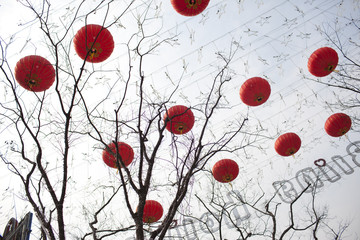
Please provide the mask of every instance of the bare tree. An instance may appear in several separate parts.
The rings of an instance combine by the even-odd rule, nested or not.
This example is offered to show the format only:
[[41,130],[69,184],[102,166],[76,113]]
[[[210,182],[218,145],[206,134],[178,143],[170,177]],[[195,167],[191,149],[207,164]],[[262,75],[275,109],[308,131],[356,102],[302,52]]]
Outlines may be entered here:
[[[84,7],[86,1],[81,1],[77,7],[67,9],[65,21],[53,22],[50,1],[44,0],[41,5],[35,5],[27,0],[19,2],[31,11],[45,39],[55,71],[55,83],[51,90],[39,93],[33,92],[25,92],[18,86],[14,77],[13,67],[8,60],[8,48],[15,40],[6,41],[1,39],[1,58],[2,86],[11,95],[6,102],[1,102],[1,116],[18,137],[9,154],[0,156],[13,174],[21,180],[25,198],[31,205],[41,225],[41,239],[67,239],[71,231],[67,223],[69,215],[67,200],[72,188],[76,188],[76,183],[69,170],[80,141],[90,141],[98,151],[105,149],[109,143],[116,143],[125,139],[136,147],[136,158],[132,166],[126,167],[117,148],[115,153],[118,170],[118,182],[112,185],[101,184],[98,190],[104,195],[97,210],[90,201],[84,207],[88,217],[90,232],[83,233],[82,238],[102,239],[113,236],[121,232],[135,229],[136,239],[145,239],[146,234],[152,239],[163,239],[174,222],[174,217],[188,193],[194,175],[202,171],[209,160],[221,152],[235,152],[251,144],[242,129],[248,119],[246,115],[242,118],[228,124],[226,131],[214,134],[210,127],[215,116],[228,109],[223,88],[231,81],[234,74],[229,65],[237,50],[237,46],[231,46],[228,52],[216,52],[217,62],[213,69],[215,73],[209,88],[200,95],[197,103],[193,102],[190,107],[197,115],[196,131],[183,136],[177,136],[166,131],[165,125],[172,119],[162,119],[169,106],[174,104],[183,79],[172,79],[172,72],[166,73],[167,77],[175,83],[165,96],[157,92],[148,82],[145,68],[148,59],[152,60],[154,55],[165,44],[177,45],[176,35],[161,37],[158,32],[146,28],[156,20],[156,2],[144,3],[135,6],[135,1],[129,1],[113,16],[109,14],[117,2],[113,1],[101,1],[93,5],[91,11]],[[73,61],[72,47],[72,34],[77,26],[89,23],[94,15],[101,13],[102,28],[122,28],[121,20],[125,14],[132,14],[136,32],[131,33],[125,45],[127,62],[126,70],[99,68],[85,61]],[[161,223],[156,226],[146,226],[143,222],[143,210],[150,191],[159,188],[168,193],[170,204]],[[106,220],[99,217],[121,192],[129,214],[133,220],[133,224],[106,226],[102,224]],[[175,173],[168,179],[171,184],[163,184],[162,177],[156,177],[154,172],[159,170],[162,164],[173,166],[165,174]],[[118,76],[101,86],[97,86],[92,82],[107,75]],[[94,97],[92,90],[95,86],[100,89]],[[111,108],[103,108],[107,103]]]
[[[200,228],[214,239],[223,239],[223,224],[236,228],[240,239],[263,237],[270,239],[284,239],[298,232],[306,232],[316,239],[319,229],[323,227],[326,211],[317,211],[315,204],[315,193],[307,207],[306,219],[299,219],[296,209],[306,190],[315,188],[307,187],[285,206],[287,221],[284,226],[279,223],[280,204],[273,195],[267,200],[263,192],[255,196],[234,192],[225,196],[212,189],[209,203],[203,196],[189,194],[197,183],[196,176],[208,173],[207,166],[211,160],[222,154],[247,154],[246,149],[259,141],[270,138],[262,126],[251,128],[246,125],[252,120],[246,112],[237,114],[236,118],[226,121],[221,118],[224,113],[233,112],[235,107],[226,99],[226,94],[237,74],[231,64],[239,57],[238,53],[243,47],[238,39],[234,39],[223,46],[216,46],[217,51],[210,55],[213,60],[207,67],[207,84],[200,91],[187,93],[184,88],[189,63],[183,58],[183,66],[175,70],[165,68],[162,78],[154,84],[150,69],[155,63],[168,61],[166,51],[180,45],[178,31],[161,31],[165,20],[159,15],[163,1],[108,0],[94,1],[81,0],[64,6],[59,17],[50,0],[34,3],[29,0],[21,0],[18,6],[28,9],[33,17],[26,25],[36,25],[32,29],[41,39],[27,39],[22,48],[13,51],[12,47],[20,42],[16,34],[8,39],[0,39],[1,55],[1,88],[4,92],[0,102],[1,132],[12,134],[10,139],[2,150],[0,157],[11,173],[18,177],[22,185],[18,195],[31,206],[39,222],[39,239],[110,239],[128,236],[138,239],[164,239],[169,237],[169,232],[177,231],[176,225],[185,229],[177,237],[184,237],[190,230],[194,235],[198,229],[192,224],[200,221]],[[46,55],[55,69],[55,83],[49,90],[42,92],[26,91],[18,85],[14,76],[14,55],[25,53]],[[74,53],[73,38],[78,29],[93,22],[100,23],[102,31],[108,29],[114,34],[117,49],[105,63],[91,63],[81,59]],[[195,127],[188,134],[178,135],[168,132],[165,125],[173,120],[164,117],[168,109],[180,102],[185,103],[196,116]],[[103,166],[107,170],[97,169],[100,173],[107,171],[106,181],[90,175],[85,177],[78,169],[101,161],[101,152],[108,149],[111,143],[115,143],[116,173]],[[163,218],[160,222],[149,224],[143,222],[145,202],[154,196],[162,199],[166,205]],[[358,80],[344,64],[338,73],[331,74],[338,83],[346,83],[350,91],[359,92],[355,83],[350,85],[347,79]],[[187,214],[181,209],[194,198],[208,211],[199,218]],[[129,143],[135,151],[134,161],[127,167],[116,143],[121,141]],[[337,230],[328,226],[330,233],[340,238],[346,228],[346,224]],[[85,57],[91,57],[95,54],[93,44]],[[248,28],[249,36],[259,33]],[[86,154],[80,151],[84,146],[89,148]],[[180,223],[179,216],[190,218]],[[194,33],[190,33],[190,41],[194,42]],[[262,27],[270,16],[259,23]],[[358,67],[357,63],[349,59],[353,66]],[[259,58],[265,65],[267,59]],[[224,11],[218,11],[219,18]],[[239,206],[243,212],[237,213]],[[209,219],[215,220],[209,225]]]
[[[260,188],[260,193],[253,194],[244,189],[240,191],[236,190],[231,187],[222,186],[220,190],[209,191],[207,198],[197,196],[197,198],[205,209],[207,213],[200,217],[190,216],[185,216],[199,223],[198,232],[205,232],[214,239],[228,239],[230,235],[226,232],[231,232],[231,239],[303,239],[308,237],[312,239],[320,239],[325,236],[329,239],[339,239],[340,235],[344,234],[349,224],[340,224],[338,230],[329,226],[329,219],[327,206],[321,207],[317,206],[316,199],[318,192],[315,181],[315,186],[310,183],[298,194],[292,198],[290,202],[283,202],[276,198],[277,192],[269,196]],[[213,183],[212,187],[219,183]],[[310,195],[305,194],[309,191]]]
[[[358,97],[356,95],[360,93],[359,82],[360,81],[359,74],[360,64],[357,55],[357,50],[360,44],[356,37],[360,30],[359,19],[349,18],[348,17],[346,27],[342,28],[338,27],[337,23],[319,29],[320,32],[325,38],[329,42],[329,46],[333,47],[338,53],[340,60],[338,65],[332,74],[324,78],[310,79],[340,91],[345,91],[348,95],[348,97],[339,96],[339,94],[335,94],[336,102],[328,103],[328,106],[335,109],[346,110],[356,109],[360,106]],[[359,117],[356,113],[356,111],[352,111],[352,119],[355,124],[352,126],[357,126],[359,122]]]

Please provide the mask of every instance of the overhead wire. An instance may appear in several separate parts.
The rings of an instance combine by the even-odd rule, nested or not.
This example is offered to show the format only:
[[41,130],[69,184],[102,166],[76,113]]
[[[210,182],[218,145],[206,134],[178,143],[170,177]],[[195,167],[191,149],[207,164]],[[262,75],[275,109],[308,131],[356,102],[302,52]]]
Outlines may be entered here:
[[[209,42],[211,43],[215,42],[213,41]],[[273,10],[275,8],[270,9]],[[195,52],[197,50],[192,51]],[[268,13],[267,11],[266,13]],[[254,19],[256,19],[255,17]],[[250,20],[249,19],[249,21],[250,21]],[[232,34],[232,31],[231,32]],[[290,59],[291,59],[291,58],[290,57]]]
[[[200,48],[196,48],[198,49],[192,51],[187,54],[183,55],[175,60],[166,65],[163,66],[155,70],[149,74],[149,77],[153,77],[155,73],[156,74],[174,64],[179,62],[180,60],[198,52]],[[216,45],[216,41],[217,41],[223,38],[221,36],[208,42],[203,46],[201,47],[208,46],[209,46],[213,44]],[[279,41],[279,38],[273,38],[273,39],[258,47],[250,52],[252,53],[269,43],[270,43],[275,40]],[[211,72],[207,75],[203,76],[192,83],[190,84],[195,84],[199,82],[200,79],[203,79],[209,76],[210,76]],[[301,87],[306,87],[310,89],[310,88],[306,82],[307,81],[302,81],[302,84],[298,86]],[[201,72],[201,70],[197,69],[183,77],[188,77],[195,73],[196,73],[197,70]],[[286,59],[292,61],[293,57],[296,56],[302,52],[300,51],[296,52],[291,58]],[[327,88],[326,86],[309,96],[313,96],[321,91]],[[236,30],[235,29],[223,35],[229,36],[230,34],[234,34]],[[243,55],[237,59],[234,59],[240,61],[242,57],[247,57],[250,53],[248,53]],[[270,68],[267,69],[261,72],[261,74],[265,74],[268,71],[274,70]],[[268,120],[276,116],[277,113],[274,113],[273,115],[266,119]],[[209,69],[210,64],[204,66],[200,69],[204,69],[208,68]],[[258,41],[260,41],[266,38],[267,37],[262,36]],[[253,117],[254,115],[256,119],[256,111],[252,111]],[[254,21],[257,17],[261,16],[265,16],[263,14],[253,18],[252,21]],[[332,8],[337,5],[335,4],[328,8],[328,9],[332,9]],[[318,113],[314,113],[311,117],[318,115]],[[292,91],[288,91],[288,94],[294,93]],[[292,105],[288,106],[288,108],[292,107],[297,104]],[[239,106],[241,103],[237,103],[239,104],[235,104],[235,106]],[[78,167],[84,166],[83,165],[83,164],[79,164]],[[272,8],[272,9],[266,12],[267,13],[272,10],[274,10],[274,8]],[[217,62],[217,61],[212,62],[212,64],[218,63]],[[293,64],[296,66],[297,65],[293,60]],[[269,160],[269,158],[267,159],[262,162],[266,163],[266,160]],[[298,27],[294,27],[294,28],[288,31],[288,32],[296,28]],[[281,35],[279,35],[280,37],[285,35],[285,33]],[[242,25],[239,25],[238,28],[241,28]],[[281,92],[281,90],[280,90],[274,94]],[[309,118],[303,120],[303,122],[309,119]],[[317,43],[321,43],[320,39]],[[103,179],[107,179],[105,175]],[[323,3],[326,2],[328,3],[328,1],[321,2]],[[317,133],[322,130],[317,130],[319,131],[315,133]],[[87,189],[86,188],[85,186],[83,190]],[[181,91],[184,88],[180,88]],[[267,165],[266,165],[262,167],[269,166]],[[185,21],[190,21],[189,19]],[[212,74],[215,72],[213,70]],[[285,86],[282,90],[286,88]],[[286,110],[284,108],[283,112]],[[274,66],[278,66],[278,63],[277,65]],[[314,9],[316,8],[315,6]]]
[[[325,87],[324,86],[324,88],[325,88]],[[304,119],[304,121],[305,121],[305,120]]]
[[[291,58],[290,57],[290,59],[291,59]],[[195,82],[196,82],[196,81],[195,80]],[[239,104],[240,104],[240,103],[239,102]]]

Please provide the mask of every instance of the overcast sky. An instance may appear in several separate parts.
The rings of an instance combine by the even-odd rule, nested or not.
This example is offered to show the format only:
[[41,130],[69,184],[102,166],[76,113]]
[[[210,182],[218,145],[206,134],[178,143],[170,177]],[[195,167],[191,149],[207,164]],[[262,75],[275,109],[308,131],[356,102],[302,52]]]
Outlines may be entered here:
[[[344,42],[344,47],[352,58],[359,60],[359,50],[346,42],[349,37],[360,43],[359,31],[349,24],[351,18],[359,20],[360,1],[317,0],[297,1],[293,0],[275,1],[258,1],[212,0],[206,10],[201,14],[192,18],[179,15],[172,8],[170,1],[158,1],[158,14],[163,18],[152,21],[145,29],[150,33],[160,29],[159,36],[164,38],[178,33],[178,45],[162,47],[145,62],[144,73],[151,85],[157,90],[159,95],[167,93],[180,78],[184,69],[179,91],[174,97],[176,103],[191,106],[198,100],[199,93],[206,92],[220,62],[216,57],[215,52],[226,52],[239,47],[230,66],[234,72],[234,79],[226,88],[225,95],[230,109],[222,112],[212,124],[214,134],[221,133],[229,122],[248,116],[249,120],[246,129],[262,128],[265,136],[256,145],[236,154],[225,153],[210,161],[206,169],[211,170],[213,163],[222,158],[232,158],[238,162],[240,169],[239,177],[233,182],[233,189],[242,189],[244,185],[250,181],[259,182],[265,191],[270,194],[274,191],[272,183],[279,180],[290,179],[296,184],[295,177],[300,170],[310,167],[315,169],[314,160],[322,158],[334,166],[332,157],[337,155],[344,156],[354,169],[354,173],[347,175],[341,173],[341,179],[334,183],[326,182],[319,195],[319,203],[329,205],[329,214],[335,218],[332,223],[336,225],[337,220],[353,221],[347,239],[355,239],[360,236],[359,203],[360,195],[357,184],[360,180],[360,169],[353,164],[346,148],[351,142],[360,141],[359,134],[351,130],[346,137],[334,138],[327,135],[323,127],[328,116],[341,110],[329,106],[336,101],[336,96],[345,99],[352,96],[341,90],[325,86],[305,78],[313,78],[307,70],[307,60],[313,51],[324,46],[334,47],[320,31],[325,31],[333,38],[336,31]],[[28,10],[15,1],[1,0],[0,5],[0,33],[3,42],[15,41],[10,45],[7,55],[10,64],[14,66],[19,59],[29,54],[39,54],[53,61],[37,22]],[[69,189],[69,196],[74,206],[80,206],[100,182],[117,182],[116,172],[108,168],[101,160],[101,150],[94,148],[94,143],[81,141],[77,143],[81,150],[72,152],[74,161],[71,168],[72,177],[77,184],[75,189]],[[137,26],[131,19],[144,5],[139,1],[132,9],[132,14],[126,14],[119,24],[108,29],[114,34],[115,48],[113,55],[103,64],[95,65],[102,70],[117,68],[126,69],[126,55],[124,44]],[[24,203],[17,192],[16,177],[12,176],[1,161],[0,166],[0,190],[6,200],[0,201],[0,232],[8,220],[9,215],[20,217],[24,210]],[[242,103],[239,97],[240,86],[246,79],[257,76],[267,79],[271,85],[271,96],[266,103],[258,107],[249,107]],[[276,137],[286,132],[295,132],[302,138],[302,147],[294,157],[281,157],[273,150]],[[66,22],[66,14],[70,14],[77,5],[77,1],[52,1],[52,11],[51,20],[55,21],[55,29],[61,29],[61,21]],[[0,153],[7,154],[5,141],[16,140],[8,126],[3,124],[0,128]],[[164,192],[154,192],[150,197],[163,199],[164,209],[170,204]],[[89,22],[101,24],[101,11],[89,17]],[[71,42],[71,38],[85,22],[77,21],[67,41]],[[109,15],[115,14],[125,3],[116,2]],[[195,184],[193,194],[201,192],[210,185],[205,183],[200,188]],[[9,97],[1,85],[0,91],[1,101],[7,101]],[[95,1],[87,1],[83,13],[92,7]],[[82,63],[77,57],[75,51],[70,50],[75,63]],[[349,115],[359,115],[359,110],[344,110]],[[210,176],[201,174],[195,178],[207,181]],[[101,82],[114,76],[103,74]],[[339,65],[344,63],[344,57],[339,54]],[[97,91],[95,83],[88,96]],[[228,186],[219,186],[219,190],[228,191]],[[19,93],[26,97],[27,93],[19,88]],[[193,197],[193,201],[189,206],[198,206]],[[166,72],[171,75],[171,81],[167,77]],[[75,217],[68,221],[79,221]],[[161,174],[161,168],[154,170]],[[297,190],[301,189],[300,185],[295,185]],[[34,222],[34,229],[39,225]]]

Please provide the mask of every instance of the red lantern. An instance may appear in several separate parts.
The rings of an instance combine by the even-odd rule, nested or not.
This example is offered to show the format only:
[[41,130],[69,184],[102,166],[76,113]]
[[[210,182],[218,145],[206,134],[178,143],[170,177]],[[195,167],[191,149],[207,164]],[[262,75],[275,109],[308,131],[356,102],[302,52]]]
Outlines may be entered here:
[[282,156],[289,156],[294,154],[300,149],[301,145],[301,140],[299,136],[297,134],[293,133],[289,132],[291,133],[286,133],[278,137],[278,138],[275,143],[275,149],[278,154]]
[[158,202],[154,200],[146,200],[143,213],[143,222],[146,223],[152,223],[157,221],[161,218],[163,214],[163,210],[162,205]]
[[323,77],[329,75],[336,67],[338,63],[338,56],[337,52],[333,49],[328,47],[318,48],[315,52],[313,52],[308,61],[308,69],[311,74],[317,77]]
[[229,159],[223,159],[215,163],[215,165],[213,167],[212,172],[215,179],[220,182],[224,183],[233,181],[237,176],[239,172],[239,168],[237,163],[233,160]]
[[345,134],[350,130],[352,123],[351,118],[347,115],[343,113],[335,113],[328,118],[325,123],[325,130],[327,133],[329,135],[333,137],[339,137]]
[[184,16],[194,16],[199,14],[205,10],[208,5],[210,0],[171,0],[171,3],[174,9],[180,14]]
[[24,88],[31,91],[38,92],[44,91],[48,89],[53,83],[55,79],[55,72],[54,68],[48,60],[40,56],[35,55],[31,55],[23,58],[18,61],[15,67],[15,78],[20,85]]
[[266,102],[270,95],[271,91],[270,85],[267,80],[264,79],[259,77],[254,77],[245,81],[242,85],[240,89],[240,97],[243,102],[244,103],[249,106],[257,106],[262,104]]
[[[110,143],[103,151],[102,156],[103,160],[108,166],[113,168],[117,168],[116,159],[116,146],[114,143]],[[127,166],[133,161],[134,155],[133,149],[127,144],[123,142],[118,142],[118,149],[121,159],[125,166]]]
[[187,107],[182,105],[176,105],[178,106],[174,106],[167,110],[167,112],[164,116],[164,120],[166,125],[166,129],[171,132],[175,134],[184,134],[190,131],[192,128],[194,124],[195,119],[193,114],[190,108]]
[[104,61],[110,56],[113,51],[114,47],[114,43],[113,38],[110,32],[105,28],[99,25],[90,24],[81,28],[76,34],[74,38],[74,43],[75,49],[80,58],[84,60],[87,55],[86,61],[94,63],[98,63]]

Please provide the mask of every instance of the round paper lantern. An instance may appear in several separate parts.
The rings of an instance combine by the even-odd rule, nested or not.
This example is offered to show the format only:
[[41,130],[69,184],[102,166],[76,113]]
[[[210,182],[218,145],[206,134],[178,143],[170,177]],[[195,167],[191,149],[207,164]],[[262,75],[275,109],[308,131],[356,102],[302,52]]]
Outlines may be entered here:
[[163,214],[163,210],[162,205],[158,202],[154,200],[146,200],[143,213],[143,222],[146,223],[152,223],[157,221],[161,218]]
[[[116,159],[116,144],[112,143],[106,146],[108,147],[104,149],[102,155],[103,160],[108,166],[113,168],[117,168]],[[118,148],[119,154],[125,166],[127,166],[133,161],[134,155],[133,149],[127,144],[123,142],[118,142]]]
[[286,133],[278,137],[278,138],[275,143],[275,149],[278,154],[282,156],[289,156],[294,154],[300,149],[301,145],[301,140],[299,136],[297,134],[290,132],[291,133]]
[[215,163],[215,165],[213,167],[212,172],[215,179],[220,182],[224,183],[233,181],[237,176],[239,172],[239,168],[237,163],[233,160],[229,159],[223,159]]
[[308,69],[311,74],[317,77],[323,77],[329,75],[336,67],[338,63],[338,56],[337,52],[333,49],[328,47],[318,48],[315,52],[313,52],[308,61]]
[[166,129],[171,132],[175,134],[184,134],[190,131],[192,128],[194,124],[195,119],[193,114],[190,108],[187,107],[182,105],[176,105],[167,110],[167,112],[164,116],[164,120],[166,125]]
[[171,0],[171,3],[174,9],[180,14],[184,16],[194,16],[199,14],[205,10],[208,5],[210,0]]
[[31,91],[38,92],[44,91],[51,87],[55,79],[55,72],[54,68],[48,60],[40,56],[35,55],[31,55],[23,58],[18,61],[15,67],[15,78],[20,85],[24,88]]
[[350,130],[352,123],[351,118],[347,115],[343,113],[335,113],[328,118],[325,123],[325,127],[324,127],[327,134],[333,137],[339,137],[345,134]]
[[262,104],[266,102],[269,97],[271,92],[271,88],[270,85],[267,80],[264,79],[259,77],[254,77],[245,81],[242,85],[240,89],[240,97],[243,102],[244,103],[249,106],[257,106]]
[[113,38],[111,34],[107,29],[102,27],[103,26],[93,24],[89,24],[81,28],[76,34],[74,38],[74,46],[76,51],[80,58],[89,62],[96,63],[101,62],[105,60],[110,56],[113,51],[114,47],[114,43]]

